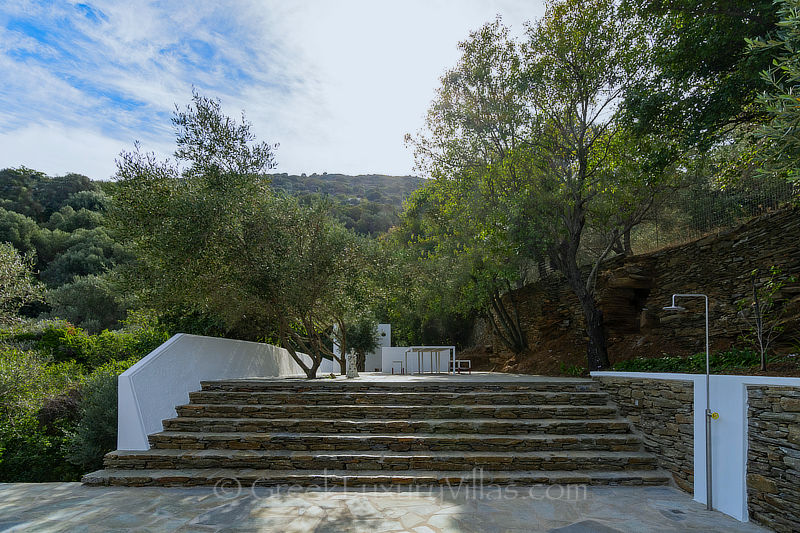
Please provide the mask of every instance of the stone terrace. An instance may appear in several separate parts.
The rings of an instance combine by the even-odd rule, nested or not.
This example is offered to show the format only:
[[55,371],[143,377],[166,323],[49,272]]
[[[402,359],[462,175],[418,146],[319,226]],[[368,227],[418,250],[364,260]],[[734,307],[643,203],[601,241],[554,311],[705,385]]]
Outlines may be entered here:
[[164,421],[164,431],[150,436],[150,451],[117,451],[106,455],[106,469],[85,476],[83,482],[92,485],[212,485],[226,479],[262,485],[447,485],[479,479],[484,483],[522,484],[553,483],[652,485],[669,483],[669,475],[658,468],[655,456],[643,450],[641,439],[592,380],[483,373],[453,376],[392,376],[368,373],[357,379],[245,379],[202,382],[202,390],[190,394],[190,404],[177,407],[178,417]]

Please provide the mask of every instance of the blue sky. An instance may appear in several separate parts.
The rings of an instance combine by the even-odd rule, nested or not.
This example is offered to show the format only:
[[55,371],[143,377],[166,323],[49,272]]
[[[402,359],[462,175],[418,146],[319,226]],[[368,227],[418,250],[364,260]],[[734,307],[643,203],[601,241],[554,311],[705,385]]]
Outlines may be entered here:
[[139,139],[144,149],[166,157],[173,150],[174,136],[169,120],[174,106],[188,103],[193,85],[202,94],[219,98],[227,114],[238,115],[244,110],[260,140],[277,143],[278,172],[327,172],[407,174],[413,171],[413,155],[403,142],[404,135],[419,130],[440,75],[458,59],[457,42],[497,14],[519,31],[523,22],[541,16],[541,2],[502,0],[408,0],[395,2],[374,0],[139,2],[132,1],[54,2],[3,0],[0,13],[0,168],[26,166],[55,175],[73,171],[104,180],[114,174],[116,156]]

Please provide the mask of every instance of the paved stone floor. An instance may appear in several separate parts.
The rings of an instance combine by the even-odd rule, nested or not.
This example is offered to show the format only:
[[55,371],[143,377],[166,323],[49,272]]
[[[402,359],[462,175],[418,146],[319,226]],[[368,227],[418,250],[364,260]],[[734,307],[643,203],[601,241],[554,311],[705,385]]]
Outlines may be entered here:
[[68,532],[163,531],[371,532],[526,532],[535,531],[569,533],[666,532],[754,532],[767,531],[753,524],[744,524],[717,512],[710,512],[676,489],[667,487],[513,487],[502,489],[484,486],[483,491],[468,491],[466,487],[420,492],[406,490],[336,491],[224,487],[158,488],[87,487],[76,483],[47,483],[43,484],[0,484],[0,531]]

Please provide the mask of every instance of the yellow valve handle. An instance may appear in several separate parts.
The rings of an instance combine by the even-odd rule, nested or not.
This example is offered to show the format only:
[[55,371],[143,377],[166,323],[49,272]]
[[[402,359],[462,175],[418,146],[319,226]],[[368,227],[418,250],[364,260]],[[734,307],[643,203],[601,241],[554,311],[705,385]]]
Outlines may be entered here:
[[714,421],[715,420],[719,419],[719,413],[715,412],[714,411],[711,415],[711,417]]

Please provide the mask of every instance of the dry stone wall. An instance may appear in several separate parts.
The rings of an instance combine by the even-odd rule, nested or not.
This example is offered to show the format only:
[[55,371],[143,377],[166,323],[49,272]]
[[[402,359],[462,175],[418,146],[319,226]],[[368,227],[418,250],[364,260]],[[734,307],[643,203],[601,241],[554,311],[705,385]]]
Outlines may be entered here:
[[676,484],[685,491],[693,493],[693,441],[694,437],[693,416],[693,382],[687,381],[610,377],[596,377],[601,387],[619,407],[621,415],[629,420],[637,432],[642,435],[645,449],[657,456],[660,466],[671,473]]
[[780,532],[800,532],[800,387],[748,386],[748,446],[747,469],[747,499],[750,518]]
[[[785,275],[800,275],[800,208],[788,208],[758,217],[739,227],[682,245],[647,254],[608,260],[598,279],[598,298],[607,330],[611,363],[638,356],[685,355],[702,351],[704,340],[703,300],[682,300],[680,304],[689,310],[684,313],[670,313],[662,310],[669,302],[673,293],[703,293],[709,295],[712,349],[724,349],[735,343],[742,332],[744,325],[738,316],[737,301],[750,295],[750,272],[757,267],[766,273],[771,266],[779,266]],[[586,340],[580,306],[562,278],[556,273],[518,290],[515,298],[520,304],[521,320],[529,338],[532,353],[521,359],[514,359],[497,340],[489,339],[493,347],[497,368],[530,372],[563,372],[563,364],[585,365]],[[800,283],[786,286],[777,296],[787,307],[787,316],[800,317]],[[787,339],[800,331],[796,318],[786,324]]]

